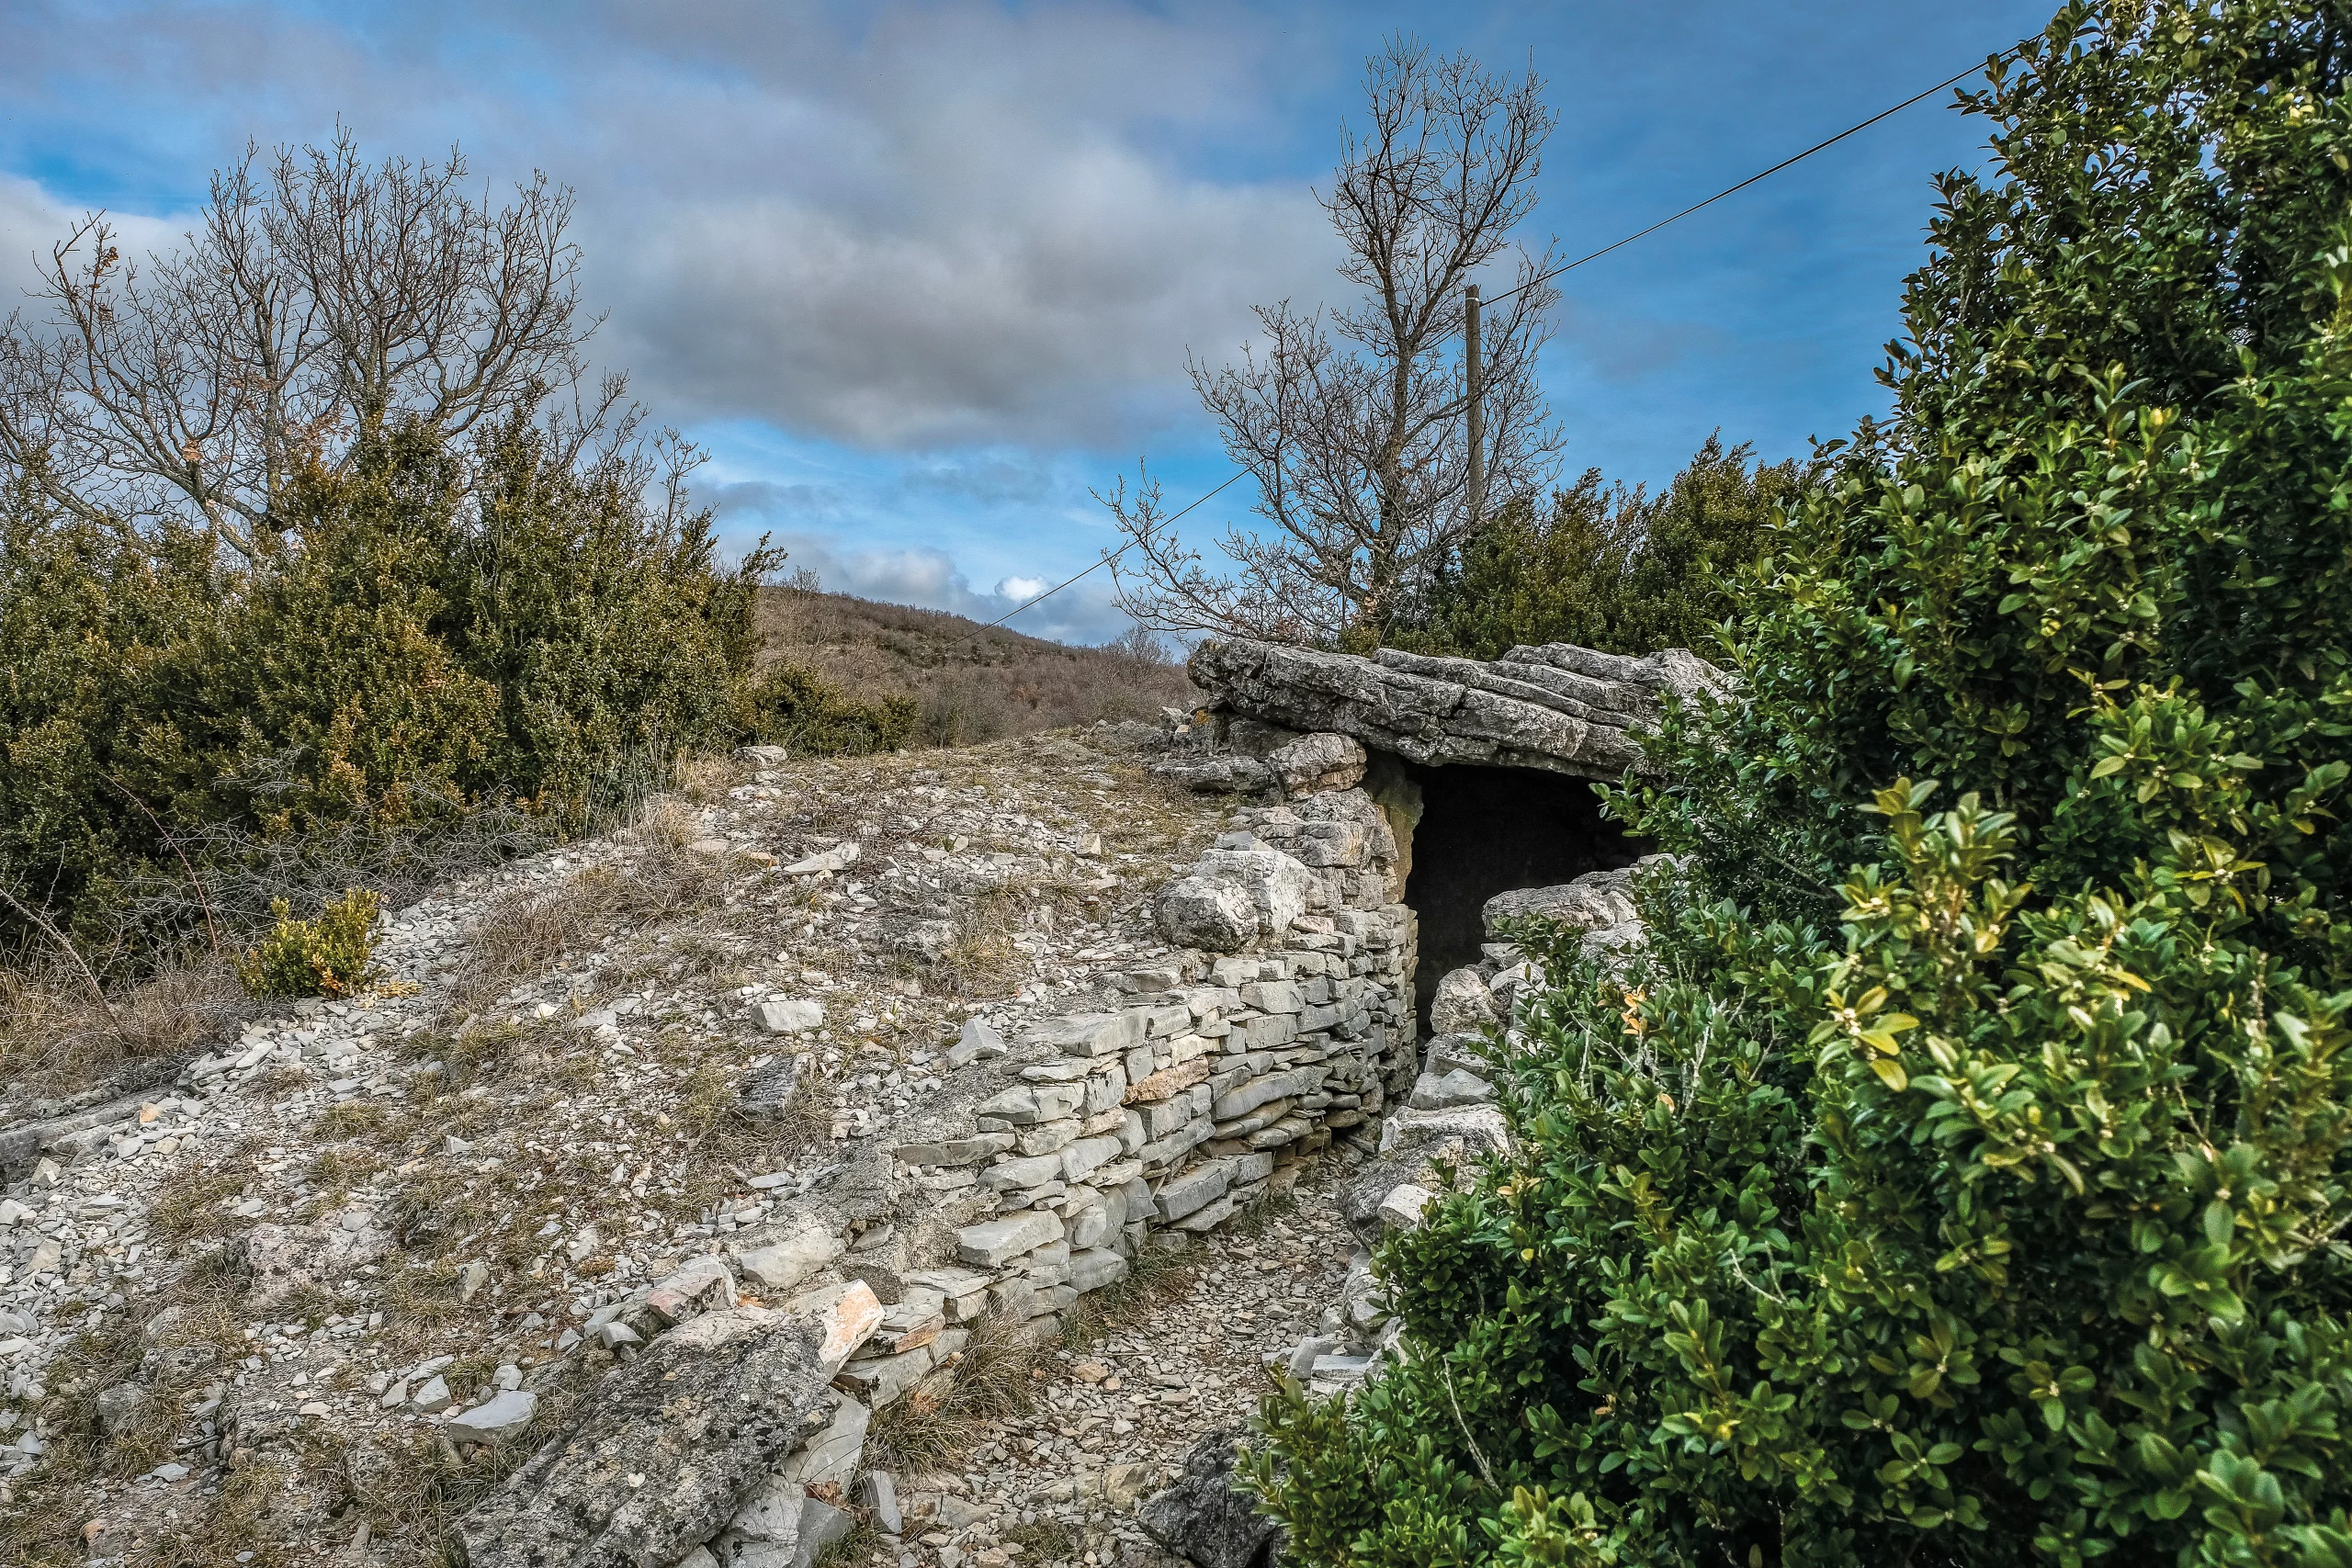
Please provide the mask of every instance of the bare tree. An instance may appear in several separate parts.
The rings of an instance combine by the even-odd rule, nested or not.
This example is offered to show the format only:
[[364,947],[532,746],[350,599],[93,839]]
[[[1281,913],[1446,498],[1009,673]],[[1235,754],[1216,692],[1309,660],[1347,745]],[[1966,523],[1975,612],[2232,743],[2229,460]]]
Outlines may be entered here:
[[455,150],[440,164],[364,163],[347,130],[325,149],[280,150],[265,169],[254,148],[236,168],[215,174],[207,208],[182,251],[153,257],[144,273],[121,254],[112,225],[92,213],[51,250],[37,309],[0,321],[0,473],[27,477],[56,505],[127,530],[169,518],[198,525],[248,560],[266,552],[285,485],[304,464],[337,465],[360,434],[393,419],[416,420],[449,434],[545,407],[569,457],[600,437],[624,440],[633,425],[617,377],[589,386],[579,351],[599,322],[579,310],[579,249],[566,238],[573,197],[537,175],[503,207],[467,193],[467,164]]
[[1486,320],[1485,437],[1489,509],[1538,489],[1553,476],[1561,442],[1535,384],[1534,367],[1556,291],[1538,280],[1552,258],[1517,246],[1510,235],[1533,207],[1542,145],[1554,124],[1536,77],[1498,78],[1464,55],[1434,60],[1419,41],[1399,37],[1367,63],[1368,129],[1348,132],[1332,194],[1321,199],[1347,249],[1340,274],[1365,296],[1346,310],[1299,311],[1287,301],[1256,310],[1263,337],[1234,366],[1187,362],[1195,389],[1220,427],[1227,455],[1256,480],[1261,529],[1227,528],[1218,546],[1235,570],[1214,568],[1175,534],[1148,473],[1131,496],[1124,481],[1102,496],[1129,541],[1113,566],[1120,607],[1158,629],[1322,642],[1377,642],[1412,582],[1467,531],[1466,365],[1460,351],[1465,285],[1508,254],[1519,285]]

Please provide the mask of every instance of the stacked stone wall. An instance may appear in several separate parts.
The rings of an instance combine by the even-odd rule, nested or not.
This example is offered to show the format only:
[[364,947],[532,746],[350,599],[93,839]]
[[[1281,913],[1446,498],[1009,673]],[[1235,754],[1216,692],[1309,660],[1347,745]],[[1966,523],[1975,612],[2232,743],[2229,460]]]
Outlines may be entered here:
[[[970,1108],[968,1126],[888,1151],[953,1226],[954,1265],[908,1270],[898,1318],[935,1315],[951,1330],[989,1310],[1039,1324],[1125,1276],[1141,1249],[1212,1231],[1263,1195],[1295,1181],[1305,1158],[1362,1128],[1412,1080],[1418,1068],[1413,1014],[1415,918],[1402,901],[1402,856],[1387,818],[1360,788],[1241,811],[1200,867],[1163,894],[1162,925],[1185,932],[1180,891],[1204,879],[1262,914],[1254,935],[1229,953],[1179,947],[1162,966],[1125,976],[1133,998],[1118,1008],[1038,1018],[1004,1041],[984,1027],[968,1030],[956,1049],[967,1058],[1003,1052],[1006,1087]],[[953,1335],[850,1362],[842,1382],[881,1404],[916,1383],[961,1339]]]

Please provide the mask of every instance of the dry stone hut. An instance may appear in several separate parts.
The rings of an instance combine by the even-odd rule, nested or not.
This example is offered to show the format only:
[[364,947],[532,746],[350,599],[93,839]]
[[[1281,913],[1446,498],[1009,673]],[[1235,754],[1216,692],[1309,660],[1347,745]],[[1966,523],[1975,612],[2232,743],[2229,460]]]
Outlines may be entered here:
[[1602,818],[1588,782],[1617,780],[1639,763],[1630,728],[1655,716],[1662,695],[1723,692],[1721,672],[1682,649],[1631,659],[1562,643],[1516,648],[1491,662],[1382,650],[1368,658],[1238,639],[1206,645],[1193,660],[1193,678],[1212,697],[1202,714],[1180,726],[1178,752],[1155,771],[1197,788],[1287,798],[1355,786],[1377,806],[1396,842],[1405,904],[1416,924],[1415,1015],[1425,1032],[1445,977],[1480,962],[1492,919],[1510,913],[1551,912],[1599,930],[1630,919],[1620,878],[1601,877],[1572,892],[1567,885],[1634,865],[1644,848]]

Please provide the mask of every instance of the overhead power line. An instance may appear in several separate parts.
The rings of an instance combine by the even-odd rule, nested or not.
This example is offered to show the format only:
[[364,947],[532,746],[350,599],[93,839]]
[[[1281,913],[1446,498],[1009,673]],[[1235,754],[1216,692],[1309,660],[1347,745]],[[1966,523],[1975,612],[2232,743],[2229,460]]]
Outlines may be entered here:
[[2017,52],[2015,46],[1987,62],[1972,67],[1911,96],[1775,164],[1614,243],[1547,271],[1485,301],[1492,305],[1620,249],[1767,178],[1921,101],[1957,84]]
[[[1613,243],[1549,270],[1484,302],[1492,305],[1621,249],[1790,167],[2018,53],[2021,44],[1957,73],[1745,179]],[[1131,540],[1069,579],[1047,589],[989,624],[989,628],[999,626],[1121,558],[1136,541]],[[1247,470],[1238,470],[1212,490],[1163,521],[1170,523],[1208,501],[1244,476]]]
[[[991,627],[998,626],[1028,608],[1062,591],[1115,559],[1132,547],[1134,540],[1127,545],[1102,557],[1094,563],[1070,578],[1047,589],[986,626]],[[1248,470],[1237,470],[1218,485],[1162,522],[1170,523],[1201,505],[1243,477]]]

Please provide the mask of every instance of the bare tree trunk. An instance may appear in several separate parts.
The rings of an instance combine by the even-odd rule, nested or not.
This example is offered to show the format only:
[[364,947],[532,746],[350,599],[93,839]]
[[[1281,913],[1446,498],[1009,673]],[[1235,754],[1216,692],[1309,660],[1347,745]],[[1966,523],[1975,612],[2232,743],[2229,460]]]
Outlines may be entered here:
[[1534,368],[1556,292],[1537,280],[1551,258],[1519,247],[1510,236],[1532,207],[1542,144],[1554,123],[1535,78],[1499,79],[1462,56],[1434,61],[1419,42],[1399,38],[1367,63],[1368,121],[1361,136],[1351,130],[1326,208],[1347,249],[1340,275],[1363,292],[1354,307],[1301,314],[1286,302],[1257,310],[1263,336],[1230,366],[1189,365],[1197,392],[1221,428],[1226,453],[1257,480],[1259,528],[1228,527],[1216,544],[1231,569],[1213,570],[1198,549],[1170,535],[1148,476],[1131,502],[1124,484],[1102,496],[1127,537],[1126,558],[1112,563],[1122,609],[1160,630],[1257,636],[1333,644],[1376,644],[1418,580],[1458,542],[1477,515],[1465,430],[1468,364],[1455,345],[1464,329],[1464,288],[1474,275],[1509,256],[1518,287],[1492,321],[1482,369],[1487,395],[1480,478],[1500,503],[1537,490],[1554,475],[1561,442],[1537,389]]

